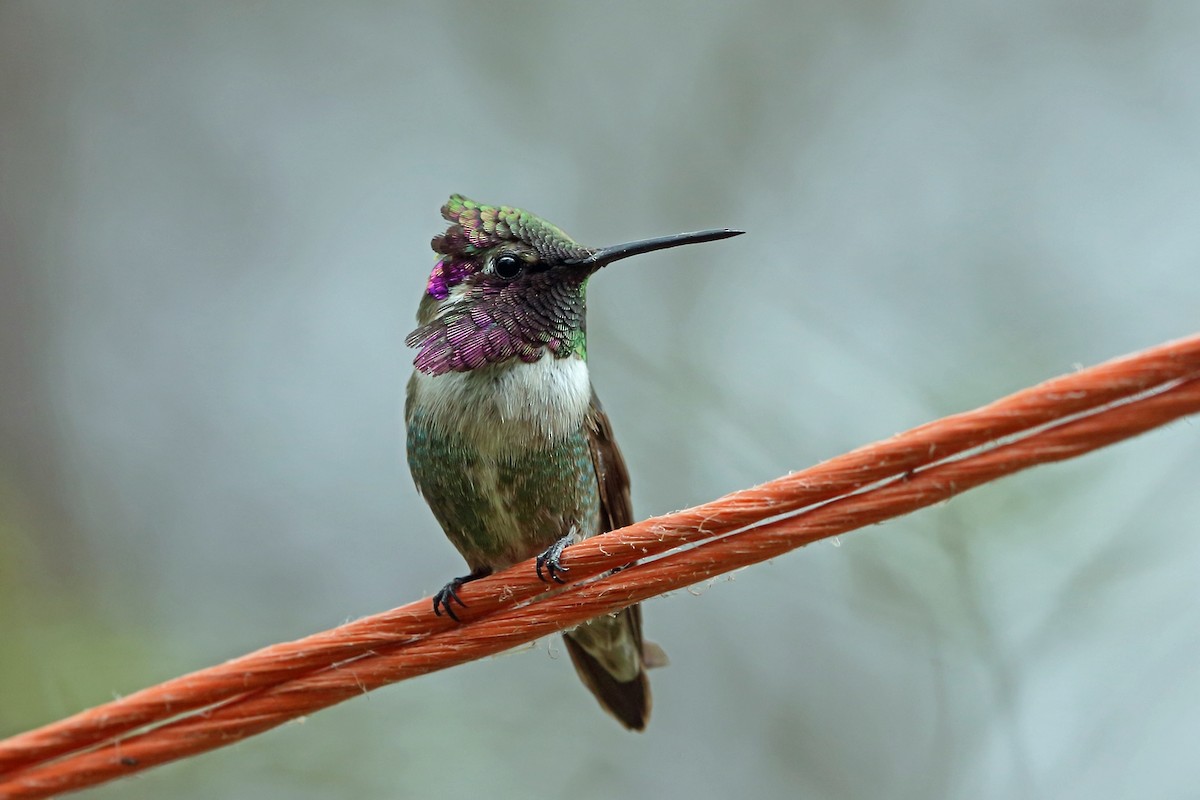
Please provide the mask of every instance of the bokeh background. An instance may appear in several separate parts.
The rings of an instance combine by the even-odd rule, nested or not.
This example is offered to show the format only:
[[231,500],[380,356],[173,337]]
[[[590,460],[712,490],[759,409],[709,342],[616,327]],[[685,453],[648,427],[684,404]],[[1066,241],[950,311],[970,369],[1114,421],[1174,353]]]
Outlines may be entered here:
[[[631,467],[638,515],[666,512],[747,486],[1063,372],[1195,331],[1200,325],[1200,5],[1186,0],[867,1],[700,3],[183,3],[6,1],[0,15],[0,735],[17,732],[174,675],[427,595],[463,567],[411,485],[402,451],[400,400],[413,353],[403,346],[429,268],[439,206],[450,192],[530,208],[594,245],[708,226],[743,227],[746,237],[621,263],[592,281],[589,335],[593,375]],[[1184,798],[1200,786],[1200,530],[1200,428],[1186,421],[1073,463],[1035,470],[935,508],[646,604],[647,629],[674,661],[653,676],[657,710],[647,734],[628,735],[595,707],[554,641],[385,689],[236,746],[90,792],[96,798],[780,796],[819,798]]]

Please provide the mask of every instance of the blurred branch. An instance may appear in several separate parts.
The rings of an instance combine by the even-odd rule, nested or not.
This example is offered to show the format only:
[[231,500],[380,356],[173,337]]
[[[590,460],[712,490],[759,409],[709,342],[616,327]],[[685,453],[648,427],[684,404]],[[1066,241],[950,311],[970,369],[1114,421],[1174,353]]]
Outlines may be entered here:
[[153,766],[224,746],[377,687],[493,654],[645,599],[780,555],[797,547],[935,504],[976,486],[1035,465],[1072,458],[1200,411],[1200,334],[1042,383],[970,412],[949,416],[751,489],[589,539],[568,549],[570,586],[551,594],[535,576],[531,561],[466,585],[460,592],[467,604],[461,625],[433,615],[429,598],[289,643],[274,645],[223,664],[187,675],[0,742],[0,798],[37,798],[88,787]]

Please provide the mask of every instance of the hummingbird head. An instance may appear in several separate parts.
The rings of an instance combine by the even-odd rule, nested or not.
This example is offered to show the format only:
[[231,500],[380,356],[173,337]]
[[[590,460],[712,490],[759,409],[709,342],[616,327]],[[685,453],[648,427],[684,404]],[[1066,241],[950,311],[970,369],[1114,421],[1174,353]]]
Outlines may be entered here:
[[526,211],[512,207],[483,205],[456,194],[440,210],[450,227],[430,242],[438,259],[430,275],[418,311],[418,328],[407,337],[406,344],[419,350],[413,365],[430,375],[465,371],[518,358],[529,363],[540,359],[548,350],[553,356],[586,355],[585,320],[587,279],[604,265],[629,256],[680,245],[722,239],[742,233],[726,229],[676,235],[604,248],[592,248],[579,244],[558,227]]

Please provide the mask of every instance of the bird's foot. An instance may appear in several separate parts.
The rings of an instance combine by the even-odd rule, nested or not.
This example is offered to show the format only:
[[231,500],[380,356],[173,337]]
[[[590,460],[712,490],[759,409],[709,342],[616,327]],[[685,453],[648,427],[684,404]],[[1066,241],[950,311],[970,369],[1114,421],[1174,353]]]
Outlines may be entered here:
[[570,533],[560,538],[538,556],[536,560],[536,570],[538,578],[546,583],[552,581],[562,584],[566,582],[560,575],[569,572],[569,568],[562,565],[561,558],[565,548],[577,542],[578,538],[573,528]]
[[435,615],[440,616],[444,613],[456,622],[460,621],[453,608],[453,602],[466,609],[467,605],[458,595],[457,590],[464,584],[477,579],[485,577],[491,574],[491,568],[480,568],[467,575],[454,578],[450,581],[440,590],[434,594],[432,604]]

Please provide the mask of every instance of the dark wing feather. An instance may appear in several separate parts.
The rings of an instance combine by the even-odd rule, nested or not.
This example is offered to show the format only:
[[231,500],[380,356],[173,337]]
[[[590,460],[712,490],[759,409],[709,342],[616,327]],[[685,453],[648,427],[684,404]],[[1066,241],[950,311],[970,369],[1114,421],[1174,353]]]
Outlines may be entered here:
[[630,525],[634,522],[630,493],[630,478],[625,462],[616,444],[608,417],[603,410],[598,398],[593,391],[590,408],[586,420],[591,454],[600,488],[601,518],[601,532],[606,532]]
[[[636,677],[631,680],[616,680],[576,637],[593,640],[593,634],[577,629],[576,636],[569,633],[564,636],[569,655],[581,679],[602,705],[629,729],[643,730],[648,720],[651,704],[650,690],[644,667],[640,606],[634,605],[624,610],[615,618],[599,618],[584,626],[628,626],[628,634],[633,636],[639,658]],[[590,451],[598,482],[600,503],[600,533],[627,526],[633,522],[628,470],[615,442],[609,421],[593,391],[586,422]]]
[[[624,459],[616,443],[608,416],[604,411],[594,389],[586,422],[591,454],[598,481],[600,494],[600,533],[611,531],[633,524],[634,520],[630,489],[630,476]],[[642,639],[640,604],[629,609],[633,629],[640,646]]]

